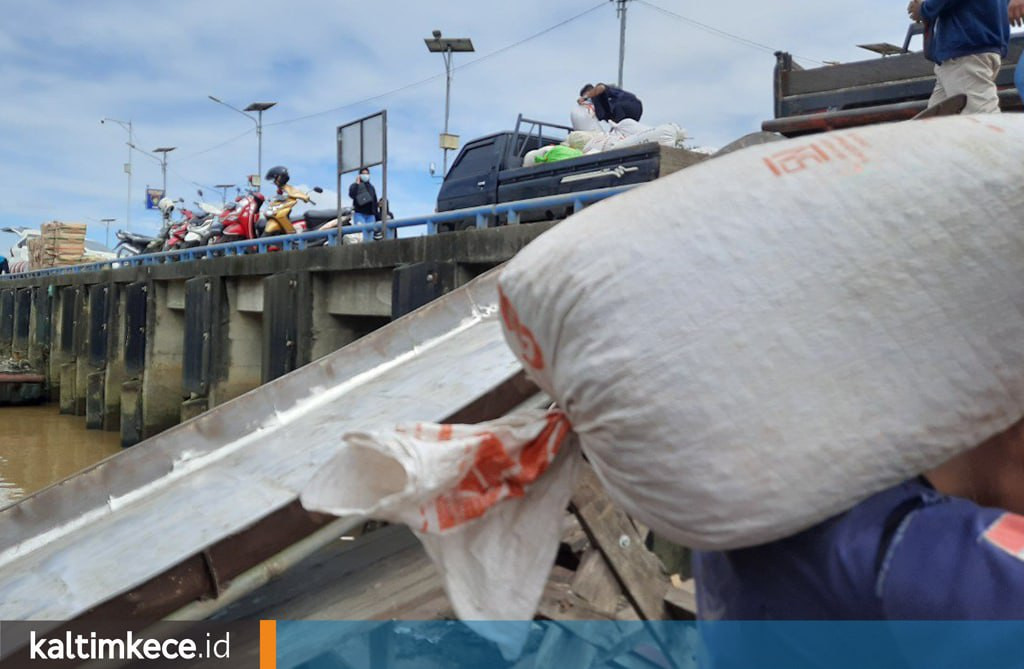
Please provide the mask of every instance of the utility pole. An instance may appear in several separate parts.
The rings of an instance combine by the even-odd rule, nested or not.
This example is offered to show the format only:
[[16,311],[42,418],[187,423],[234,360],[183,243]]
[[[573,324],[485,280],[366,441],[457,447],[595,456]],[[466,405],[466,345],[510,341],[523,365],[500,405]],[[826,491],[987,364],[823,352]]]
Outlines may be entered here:
[[132,168],[132,153],[133,145],[132,120],[124,121],[108,117],[104,117],[99,121],[103,125],[107,120],[116,123],[128,132],[128,162],[125,164],[124,169],[128,176],[128,192],[125,230],[130,232],[132,186],[131,188]]
[[616,13],[620,20],[620,39],[619,54],[618,77],[617,87],[623,88],[623,73],[625,49],[626,25],[628,0],[610,0],[616,2]]

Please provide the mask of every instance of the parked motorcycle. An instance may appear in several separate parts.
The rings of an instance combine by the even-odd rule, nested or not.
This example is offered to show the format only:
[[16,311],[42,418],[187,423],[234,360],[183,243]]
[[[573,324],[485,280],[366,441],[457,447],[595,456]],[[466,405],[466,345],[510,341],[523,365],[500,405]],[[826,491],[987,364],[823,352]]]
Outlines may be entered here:
[[[265,211],[266,221],[266,226],[262,236],[271,236],[283,234],[293,234],[300,231],[294,226],[298,221],[303,221],[303,217],[297,216],[292,221],[292,211],[300,199],[314,206],[315,202],[311,198],[309,192],[303,192],[289,186],[268,205]],[[323,189],[319,187],[314,187],[311,192],[322,193]],[[324,223],[331,219],[324,219]]]
[[[223,216],[228,207],[234,208],[235,202],[224,208],[205,202],[198,201],[194,203],[202,213],[189,221],[182,244],[182,248],[191,248],[208,244],[213,235],[214,228],[219,218]],[[198,190],[199,197],[203,197],[203,191]]]
[[[297,233],[302,233],[320,230],[328,230],[350,224],[352,217],[352,209],[348,207],[343,207],[340,212],[336,209],[308,210],[302,214],[302,218],[291,222]],[[326,244],[326,237],[310,241],[307,246],[318,246]]]
[[266,199],[262,193],[251,190],[245,190],[212,223],[206,243],[211,244],[223,243],[257,238],[261,233],[260,221],[260,211]]
[[155,237],[118,230],[116,234],[119,241],[114,250],[116,257],[121,258],[134,256],[152,252],[151,246],[155,243],[159,243],[159,239]]

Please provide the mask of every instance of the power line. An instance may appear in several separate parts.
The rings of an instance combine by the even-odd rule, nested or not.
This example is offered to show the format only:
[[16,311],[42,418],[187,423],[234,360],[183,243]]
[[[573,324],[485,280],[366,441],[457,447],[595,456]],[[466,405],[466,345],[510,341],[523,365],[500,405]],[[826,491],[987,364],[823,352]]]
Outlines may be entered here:
[[[332,113],[364,104],[420,86],[433,82],[446,76],[441,73],[358,101],[352,102],[330,109],[290,119],[264,124],[265,127],[289,124]],[[472,66],[538,38],[581,18],[605,6],[603,2],[534,34],[453,68],[455,70],[460,70]]]
[[186,160],[200,156],[234,142],[256,131],[254,129],[249,129],[214,146],[185,156],[178,160]]
[[[772,53],[780,50],[770,46],[720,29],[679,14],[654,4],[645,0],[636,0],[641,4],[661,13],[677,19],[699,29],[735,42],[741,44]],[[794,55],[794,58],[823,65],[821,61],[805,57]]]

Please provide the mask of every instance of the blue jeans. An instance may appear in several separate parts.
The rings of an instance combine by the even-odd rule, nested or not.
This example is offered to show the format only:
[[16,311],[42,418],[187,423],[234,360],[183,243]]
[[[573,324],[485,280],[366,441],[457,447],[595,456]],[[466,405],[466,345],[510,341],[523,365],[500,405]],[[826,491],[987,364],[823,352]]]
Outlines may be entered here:
[[353,224],[371,224],[376,222],[376,217],[372,214],[365,214],[357,212],[353,212],[352,216],[352,220]]

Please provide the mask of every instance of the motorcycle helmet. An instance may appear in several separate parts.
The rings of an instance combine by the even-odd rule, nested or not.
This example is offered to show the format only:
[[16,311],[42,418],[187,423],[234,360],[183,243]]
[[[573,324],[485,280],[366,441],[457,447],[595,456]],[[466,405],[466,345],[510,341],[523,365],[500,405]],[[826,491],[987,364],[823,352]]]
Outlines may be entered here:
[[266,174],[265,178],[271,181],[276,185],[280,187],[288,183],[290,176],[286,167],[282,166],[274,166]]
[[174,209],[174,202],[170,198],[164,197],[158,203],[158,208],[161,213],[165,216],[169,216]]

